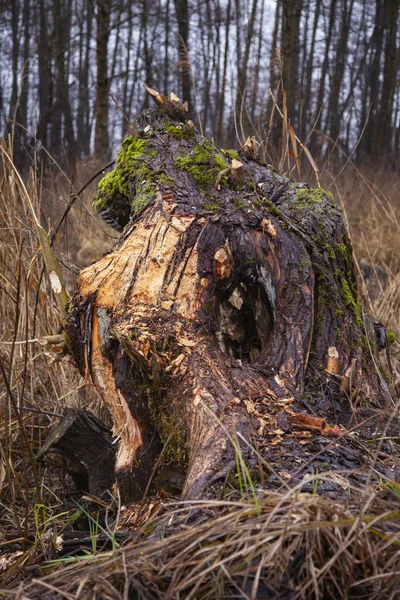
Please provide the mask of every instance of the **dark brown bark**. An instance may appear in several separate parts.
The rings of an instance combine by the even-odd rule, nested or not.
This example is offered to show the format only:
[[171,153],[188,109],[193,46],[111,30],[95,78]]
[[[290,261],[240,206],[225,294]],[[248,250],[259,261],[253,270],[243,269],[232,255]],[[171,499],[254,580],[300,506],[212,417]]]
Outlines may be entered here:
[[[84,375],[90,377],[114,417],[114,432],[120,440],[116,461],[116,475],[123,501],[140,498],[151,488],[179,489],[186,499],[209,493],[217,482],[235,468],[239,443],[244,460],[252,465],[256,457],[247,444],[252,443],[269,462],[274,454],[278,470],[287,471],[290,460],[284,453],[285,442],[275,452],[269,441],[277,429],[307,428],[324,436],[341,436],[341,428],[363,418],[353,410],[357,403],[380,406],[387,400],[387,385],[375,367],[365,336],[362,310],[358,301],[351,245],[340,208],[329,194],[287,180],[256,161],[241,155],[242,168],[231,161],[182,121],[183,109],[158,97],[161,109],[148,110],[133,123],[140,137],[126,141],[113,175],[122,187],[101,188],[96,202],[101,215],[125,228],[113,251],[80,274],[79,287],[70,315],[69,331],[76,361]],[[305,443],[291,438],[291,452],[306,469],[313,436]],[[270,487],[281,483],[271,476]],[[124,154],[129,143],[132,151]]]

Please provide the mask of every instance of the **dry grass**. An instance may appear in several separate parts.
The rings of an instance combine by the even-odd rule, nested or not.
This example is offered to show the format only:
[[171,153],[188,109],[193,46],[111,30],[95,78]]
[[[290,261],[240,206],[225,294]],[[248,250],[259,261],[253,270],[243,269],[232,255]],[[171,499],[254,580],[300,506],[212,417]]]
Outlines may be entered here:
[[147,523],[146,527],[135,532],[134,537],[125,547],[52,571],[52,562],[48,566],[50,573],[23,586],[23,591],[14,589],[11,598],[84,598],[121,599],[126,598],[161,599],[286,598],[369,598],[396,597],[399,568],[400,513],[387,504],[379,515],[370,515],[368,511],[374,498],[372,494],[366,501],[353,492],[358,514],[317,495],[300,494],[293,490],[285,494],[274,494],[259,490],[258,508],[251,500],[213,501],[167,506],[165,515]]
[[[105,418],[104,409],[70,363],[61,361],[50,365],[39,344],[25,342],[58,331],[60,318],[46,278],[42,276],[43,267],[30,213],[18,189],[13,172],[3,164],[0,186],[0,362],[1,366],[0,417],[1,454],[0,459],[0,565],[4,598],[136,598],[140,599],[299,598],[398,598],[400,567],[400,491],[395,487],[382,498],[382,486],[375,484],[363,491],[350,490],[351,502],[346,507],[316,494],[300,494],[298,488],[278,495],[257,489],[258,502],[245,497],[188,505],[165,502],[160,514],[134,530],[132,541],[109,552],[91,551],[83,561],[72,557],[72,565],[54,563],[42,572],[38,567],[56,554],[56,536],[69,529],[77,507],[69,502],[61,468],[39,465],[34,458],[49,429],[69,407],[86,407]],[[368,171],[358,173],[349,167],[331,189],[346,211],[357,260],[371,269],[360,268],[370,289],[371,312],[400,338],[400,328],[399,175]],[[73,292],[77,269],[91,263],[111,245],[113,232],[99,225],[88,208],[91,191],[87,189],[82,204],[77,203],[56,241],[55,251],[62,261],[69,292]],[[72,190],[62,173],[40,183],[32,172],[26,185],[36,211],[48,228],[57,221]],[[112,516],[106,528],[111,538],[115,529],[130,525],[122,521],[117,499],[105,508]],[[391,346],[394,371],[393,397],[399,399],[400,378],[399,343]],[[100,167],[93,165],[81,176],[82,182]],[[328,186],[334,179],[327,170],[323,174],[324,185]]]

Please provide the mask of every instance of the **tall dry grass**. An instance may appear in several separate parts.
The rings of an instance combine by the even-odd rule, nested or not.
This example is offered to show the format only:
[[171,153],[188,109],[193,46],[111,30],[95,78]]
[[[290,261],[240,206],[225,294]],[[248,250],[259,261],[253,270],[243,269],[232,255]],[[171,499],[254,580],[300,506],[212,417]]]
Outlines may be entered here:
[[[369,496],[353,490],[353,507],[342,507],[326,498],[301,494],[297,488],[280,495],[258,490],[258,505],[251,498],[179,507],[169,505],[162,507],[162,516],[138,529],[132,543],[109,554],[90,554],[91,561],[75,562],[66,570],[60,569],[28,584],[33,569],[54,555],[57,535],[69,526],[77,507],[68,502],[68,488],[61,465],[40,465],[34,458],[50,428],[69,407],[85,407],[106,418],[99,400],[67,360],[50,364],[37,339],[57,332],[61,319],[47,280],[31,215],[9,161],[2,161],[0,188],[0,438],[0,560],[6,597],[23,598],[255,598],[258,583],[264,587],[264,598],[336,598],[340,597],[397,598],[396,576],[400,575],[399,548],[400,543],[398,499],[394,493],[392,504],[383,503],[380,512],[374,516],[369,513],[376,490],[371,486]],[[357,171],[350,164],[337,181],[327,166],[321,176],[323,185],[331,188],[346,214],[356,256],[360,265],[360,277],[373,314],[400,339],[399,175],[368,169]],[[73,295],[78,269],[90,264],[112,245],[114,233],[96,219],[90,208],[90,199],[95,183],[76,203],[55,241],[55,251],[61,262],[69,293]],[[33,168],[25,179],[27,189],[37,215],[50,233],[75,189],[63,172],[55,171],[51,177],[39,177]],[[391,348],[394,371],[392,389],[397,399],[400,385],[399,344]],[[80,167],[81,184],[100,166],[95,163]],[[290,162],[287,152],[283,161],[292,174],[297,160]],[[287,128],[287,145],[296,143]],[[3,145],[12,157],[12,147]]]
[[[4,156],[11,158],[13,152],[12,143],[2,140],[0,192],[0,461],[0,492],[2,500],[0,507],[0,543],[9,535],[22,541],[27,540],[37,528],[37,506],[43,505],[52,510],[63,503],[57,495],[60,486],[34,458],[49,430],[70,407],[88,407],[98,412],[103,412],[93,391],[83,381],[75,367],[68,360],[50,364],[41,344],[36,340],[59,332],[61,318],[46,275],[31,211],[11,161]],[[67,224],[56,238],[55,251],[60,261],[69,292],[73,293],[79,268],[93,261],[110,246],[109,232],[103,233],[88,209],[89,204],[85,197],[72,212]],[[35,213],[48,231],[57,221],[72,190],[64,176],[57,171],[55,177],[39,180],[33,167],[26,178],[26,187]]]

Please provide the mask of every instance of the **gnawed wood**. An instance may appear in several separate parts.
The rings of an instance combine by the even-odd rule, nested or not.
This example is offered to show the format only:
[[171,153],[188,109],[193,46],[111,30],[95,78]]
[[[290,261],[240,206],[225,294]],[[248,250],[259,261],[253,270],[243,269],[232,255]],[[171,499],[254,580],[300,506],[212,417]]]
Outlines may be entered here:
[[[352,387],[365,402],[380,406],[388,399],[373,365],[364,336],[361,307],[358,302],[351,245],[340,209],[329,194],[289,181],[260,163],[251,139],[232,167],[221,153],[186,123],[177,99],[162,98],[162,110],[147,110],[133,122],[139,137],[126,140],[114,171],[100,189],[95,205],[106,218],[118,212],[117,227],[126,227],[113,251],[82,272],[70,320],[70,334],[81,371],[90,376],[114,417],[114,433],[118,436],[117,477],[124,500],[141,498],[150,486],[181,491],[186,498],[199,497],[239,454],[250,462],[256,459],[250,443],[264,447],[281,418],[289,423],[286,434],[299,457],[305,449],[289,425],[309,424],[307,435],[339,435],[355,416],[349,402],[336,411],[342,396],[340,381],[352,369]],[[331,348],[336,350],[334,375],[325,371]],[[304,415],[305,404],[313,415]]]

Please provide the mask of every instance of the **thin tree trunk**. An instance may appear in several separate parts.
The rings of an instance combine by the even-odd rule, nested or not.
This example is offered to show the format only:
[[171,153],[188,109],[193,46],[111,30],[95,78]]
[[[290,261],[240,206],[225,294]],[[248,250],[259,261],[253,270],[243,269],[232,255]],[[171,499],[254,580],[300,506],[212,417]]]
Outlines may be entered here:
[[164,94],[168,94],[169,70],[169,48],[170,26],[170,0],[166,0],[166,4],[165,11],[166,9],[165,20],[165,33],[164,54]]
[[108,46],[110,31],[110,24],[111,0],[97,0],[97,16],[96,21],[97,25],[96,42],[97,77],[96,90],[95,113],[95,129],[94,152],[96,157],[104,159],[109,150],[109,135],[108,131],[109,115],[109,101],[108,97],[109,91],[108,66]]
[[[186,49],[189,53],[189,11],[188,0],[174,0],[176,15],[178,26],[178,56],[180,60],[186,61]],[[191,100],[191,90],[190,67],[186,64],[180,71],[181,93],[182,99],[190,104]]]
[[310,117],[312,110],[311,90],[312,86],[312,81],[314,69],[315,52],[316,36],[319,23],[321,0],[316,0],[315,10],[311,40],[310,50],[308,58],[307,65],[305,72],[305,80],[306,78],[304,97],[304,120],[307,126],[310,126]]
[[253,0],[250,17],[248,22],[244,54],[242,64],[241,62],[238,78],[238,82],[235,106],[236,121],[239,125],[241,120],[243,120],[242,107],[245,102],[246,87],[247,81],[247,73],[251,46],[254,34],[254,29],[258,0]]
[[231,0],[228,0],[228,4],[227,8],[226,17],[225,43],[224,52],[224,58],[222,78],[221,89],[221,94],[219,110],[218,139],[219,139],[221,144],[224,145],[224,130],[225,132],[224,123],[225,100],[227,73],[229,50],[230,29],[231,11]]
[[19,130],[19,137],[21,141],[19,156],[16,157],[17,163],[20,167],[25,164],[28,157],[27,151],[23,146],[26,139],[26,130],[28,126],[28,106],[29,84],[29,75],[30,67],[29,63],[30,55],[30,42],[31,32],[30,15],[31,11],[30,0],[24,0],[23,11],[23,29],[24,33],[23,56],[23,62],[21,76],[21,83],[20,98],[17,111],[17,123],[21,126]]
[[376,0],[376,7],[374,29],[372,35],[372,42],[371,59],[368,70],[368,90],[366,91],[369,95],[369,116],[364,138],[362,145],[367,155],[373,156],[376,143],[377,131],[377,118],[379,106],[379,100],[381,89],[380,79],[381,67],[381,58],[383,49],[384,31],[384,3],[380,0]]
[[375,156],[378,157],[388,156],[391,152],[392,148],[392,116],[394,92],[398,84],[397,57],[396,38],[397,40],[399,8],[399,0],[386,0],[385,7],[385,15],[387,22],[387,38],[386,42],[383,75],[382,92],[377,122],[377,131],[375,151]]
[[49,117],[52,106],[52,86],[51,51],[48,34],[48,23],[47,12],[44,0],[39,0],[39,19],[38,50],[39,100],[39,109],[37,133],[37,137],[45,148],[49,150]]
[[339,40],[336,52],[336,60],[334,68],[328,105],[328,111],[330,123],[329,130],[329,134],[332,140],[336,141],[339,136],[341,122],[340,121],[340,93],[344,76],[345,66],[348,56],[348,40],[354,3],[354,0],[344,1]]
[[297,119],[297,112],[296,108],[299,104],[299,95],[298,90],[299,84],[298,80],[299,72],[300,34],[300,21],[303,5],[303,0],[286,0],[282,5],[282,20],[281,47],[283,59],[283,82],[286,89],[287,107],[288,118],[296,129]]
[[12,81],[10,102],[9,109],[9,118],[11,122],[9,125],[9,131],[14,130],[14,126],[12,122],[14,121],[16,114],[18,100],[19,60],[19,28],[18,24],[19,16],[19,4],[18,0],[14,0],[16,1],[11,3],[11,18],[12,40]]

